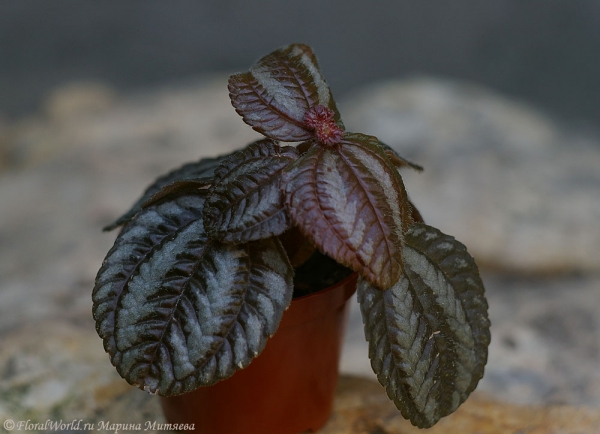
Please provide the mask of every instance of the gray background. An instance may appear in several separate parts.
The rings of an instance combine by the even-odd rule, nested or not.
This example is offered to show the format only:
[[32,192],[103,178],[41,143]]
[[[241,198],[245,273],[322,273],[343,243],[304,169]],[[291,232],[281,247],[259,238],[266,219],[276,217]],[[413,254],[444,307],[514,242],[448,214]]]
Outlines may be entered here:
[[313,46],[335,94],[340,96],[368,81],[423,74],[471,80],[534,103],[551,113],[579,125],[600,125],[600,2],[596,0],[528,0],[380,1],[310,0],[294,1],[264,0],[257,2],[242,0],[172,1],[154,0],[136,1],[21,0],[0,2],[0,113],[13,117],[33,111],[50,88],[72,80],[100,79],[122,90],[131,90],[220,70],[232,71],[247,68],[254,60],[275,48],[293,42],[303,42]]

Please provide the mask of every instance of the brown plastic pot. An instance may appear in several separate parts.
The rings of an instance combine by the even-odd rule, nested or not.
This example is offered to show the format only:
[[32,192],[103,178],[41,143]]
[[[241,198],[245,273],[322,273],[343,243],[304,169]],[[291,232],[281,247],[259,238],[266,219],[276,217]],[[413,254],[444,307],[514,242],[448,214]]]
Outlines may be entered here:
[[174,397],[161,398],[163,410],[169,423],[194,423],[196,432],[204,434],[296,434],[306,431],[316,431],[326,423],[331,413],[338,379],[338,368],[349,305],[348,300],[356,289],[357,274],[353,274],[335,285],[313,294],[293,300],[290,307],[284,314],[278,330],[268,342],[262,353],[246,368],[237,372],[231,377],[212,386],[200,388],[193,392]]

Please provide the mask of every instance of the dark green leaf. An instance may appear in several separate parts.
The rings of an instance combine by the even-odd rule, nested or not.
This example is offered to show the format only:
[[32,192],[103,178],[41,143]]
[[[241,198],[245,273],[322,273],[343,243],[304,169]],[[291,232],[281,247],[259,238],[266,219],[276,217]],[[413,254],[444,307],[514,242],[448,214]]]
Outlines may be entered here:
[[330,108],[334,113],[334,118],[339,127],[343,127],[334,101],[329,88],[320,72],[316,58],[308,45],[293,44],[277,50],[262,58],[247,72],[232,75],[229,80],[230,97],[234,107],[247,123],[257,131],[272,139],[289,142],[309,140],[314,134],[304,121],[305,112],[311,108],[320,105]]
[[283,193],[280,188],[281,171],[289,164],[298,158],[298,151],[293,147],[281,147],[275,142],[269,139],[265,139],[254,144],[247,148],[232,155],[224,160],[215,172],[214,184],[210,190],[204,210],[205,230],[210,237],[217,240],[236,243],[258,240],[281,234],[290,227],[291,221],[285,210]]
[[328,147],[314,146],[304,155],[284,170],[282,187],[286,193],[286,206],[293,221],[318,248],[341,264],[360,272],[365,278],[380,288],[387,288],[397,281],[402,271],[402,234],[411,222],[410,211],[402,180],[396,169],[385,156],[375,137],[347,133],[339,146]]
[[475,263],[462,244],[436,229],[416,222],[405,235],[404,260],[405,271],[401,278],[387,291],[381,291],[364,280],[359,280],[358,293],[372,367],[389,396],[407,419],[420,428],[432,426],[442,417],[454,412],[474,389],[483,375],[490,339],[486,300],[483,286]]
[[239,245],[223,244],[209,239],[204,233],[202,217],[203,195],[184,196],[143,209],[125,227],[107,256],[97,276],[93,296],[93,310],[98,333],[104,339],[105,347],[118,371],[128,382],[150,392],[167,396],[184,393],[229,377],[238,369],[244,368],[263,350],[268,338],[275,333],[283,313],[291,301],[293,271],[277,238]]

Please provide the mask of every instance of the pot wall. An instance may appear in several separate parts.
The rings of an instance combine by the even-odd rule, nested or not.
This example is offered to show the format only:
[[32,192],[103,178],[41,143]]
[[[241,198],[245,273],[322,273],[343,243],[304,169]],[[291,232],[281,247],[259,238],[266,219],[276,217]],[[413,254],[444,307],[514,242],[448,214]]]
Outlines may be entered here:
[[171,423],[195,423],[196,432],[207,434],[295,434],[309,430],[314,432],[325,424],[331,412],[337,384],[339,361],[349,306],[347,302],[356,289],[357,274],[353,274],[337,284],[323,291],[293,300],[291,306],[284,314],[278,331],[268,342],[263,352],[246,368],[237,372],[229,379],[184,395],[161,399],[166,418]]

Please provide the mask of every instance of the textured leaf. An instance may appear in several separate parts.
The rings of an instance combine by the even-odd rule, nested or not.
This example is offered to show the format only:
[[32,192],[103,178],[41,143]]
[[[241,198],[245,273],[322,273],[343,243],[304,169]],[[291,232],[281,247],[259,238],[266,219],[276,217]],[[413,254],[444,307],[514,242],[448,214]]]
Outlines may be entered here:
[[387,291],[380,291],[361,278],[358,287],[358,298],[361,308],[372,367],[390,397],[406,418],[419,427],[430,427],[442,417],[454,412],[474,389],[483,375],[490,338],[487,308],[483,285],[474,261],[461,243],[433,228],[416,222],[405,235],[404,260],[405,271],[402,277]]
[[210,190],[204,210],[205,230],[212,239],[237,243],[258,240],[281,234],[290,227],[291,221],[285,210],[283,193],[280,188],[281,171],[289,164],[298,158],[298,151],[293,147],[281,147],[275,142],[269,139],[265,139],[254,144],[247,148],[232,155],[223,161],[215,172],[214,184]]
[[320,105],[333,110],[335,120],[339,127],[343,128],[332,94],[321,73],[315,56],[308,46],[300,44],[293,44],[277,50],[262,58],[247,72],[232,75],[229,80],[229,90],[232,103],[237,112],[241,115],[246,123],[265,136],[278,140],[289,142],[309,140],[314,135],[303,119],[308,109]]
[[318,248],[341,264],[360,272],[368,281],[383,289],[390,287],[399,278],[402,271],[402,234],[411,223],[410,209],[401,177],[382,151],[375,137],[347,133],[340,145],[332,147],[314,146],[304,155],[284,170],[282,187],[286,193],[286,206],[293,221]]
[[126,225],[108,254],[97,276],[93,296],[93,311],[98,333],[103,338],[105,347],[118,371],[128,382],[150,392],[167,396],[184,393],[229,377],[238,369],[246,367],[263,349],[268,338],[275,333],[283,313],[290,303],[293,289],[293,271],[277,238],[237,245],[224,244],[208,239],[203,230],[202,210],[204,199],[202,195],[184,196],[143,209]]
[[143,205],[151,199],[164,188],[179,181],[189,180],[212,177],[215,170],[219,164],[227,155],[214,158],[205,158],[193,163],[186,164],[177,169],[173,170],[157,179],[147,188],[139,199],[135,203],[132,208],[114,222],[104,228],[104,231],[110,231],[126,223],[130,220],[142,209]]

